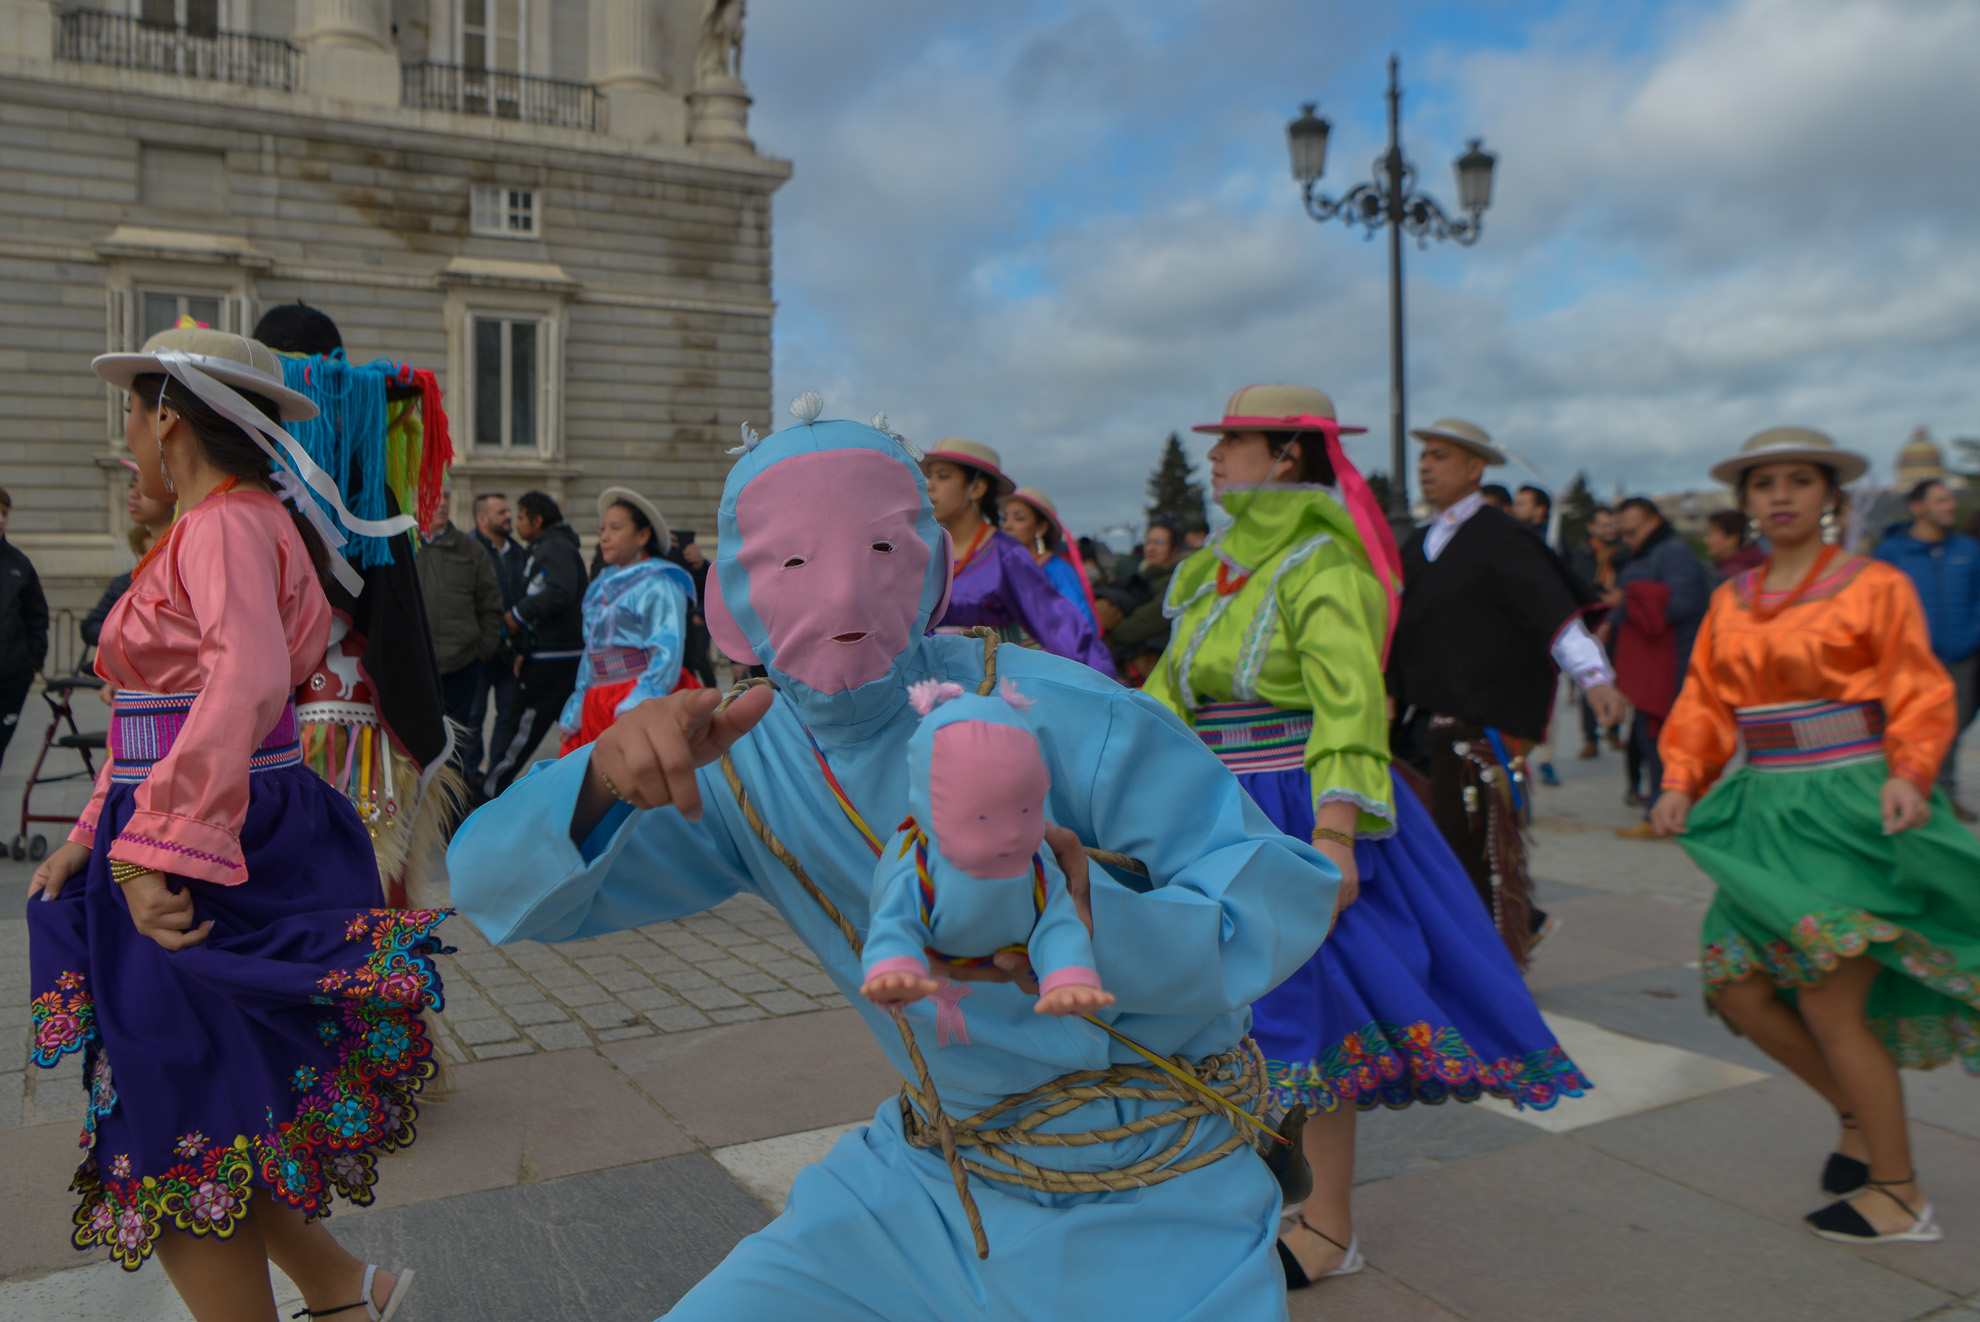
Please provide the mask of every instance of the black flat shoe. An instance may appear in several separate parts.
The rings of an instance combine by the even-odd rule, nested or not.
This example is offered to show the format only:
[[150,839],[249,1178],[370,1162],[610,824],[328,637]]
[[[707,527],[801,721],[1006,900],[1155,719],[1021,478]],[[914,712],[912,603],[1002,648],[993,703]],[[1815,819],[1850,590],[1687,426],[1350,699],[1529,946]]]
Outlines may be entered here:
[[1868,1181],[1869,1169],[1867,1163],[1840,1153],[1831,1153],[1827,1159],[1821,1180],[1821,1191],[1839,1198],[1849,1198],[1863,1191]]
[[1881,1193],[1914,1219],[1911,1225],[1897,1232],[1881,1233],[1848,1201],[1838,1201],[1807,1215],[1805,1220],[1816,1235],[1832,1241],[1857,1244],[1932,1243],[1942,1240],[1943,1232],[1935,1223],[1933,1206],[1927,1202],[1922,1209],[1915,1209],[1891,1193],[1886,1183],[1869,1180],[1864,1187]]
[[1313,1226],[1301,1215],[1296,1219],[1299,1226],[1343,1250],[1344,1258],[1339,1266],[1323,1273],[1317,1278],[1310,1278],[1283,1239],[1276,1240],[1275,1244],[1285,1277],[1288,1290],[1304,1289],[1313,1284],[1314,1280],[1356,1274],[1365,1268],[1365,1261],[1358,1247],[1358,1236],[1352,1235],[1348,1244],[1344,1246]]

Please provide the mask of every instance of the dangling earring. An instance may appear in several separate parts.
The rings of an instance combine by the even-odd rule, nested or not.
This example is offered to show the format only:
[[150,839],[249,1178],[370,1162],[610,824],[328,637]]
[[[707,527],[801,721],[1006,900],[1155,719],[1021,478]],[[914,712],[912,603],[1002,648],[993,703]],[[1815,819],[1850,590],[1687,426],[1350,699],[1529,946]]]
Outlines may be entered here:
[[1821,517],[1821,537],[1825,545],[1836,545],[1841,540],[1841,527],[1836,511],[1832,506],[1825,509]]
[[154,417],[154,439],[158,449],[161,479],[168,492],[176,496],[177,492],[166,465],[163,443],[162,416],[164,404],[164,390],[161,385],[160,395]]
[[1749,517],[1746,522],[1749,542],[1757,542],[1762,534],[1761,527],[1756,519]]
[[1044,556],[1047,551],[1042,532],[1035,535],[1034,542],[1035,553],[1039,556]]

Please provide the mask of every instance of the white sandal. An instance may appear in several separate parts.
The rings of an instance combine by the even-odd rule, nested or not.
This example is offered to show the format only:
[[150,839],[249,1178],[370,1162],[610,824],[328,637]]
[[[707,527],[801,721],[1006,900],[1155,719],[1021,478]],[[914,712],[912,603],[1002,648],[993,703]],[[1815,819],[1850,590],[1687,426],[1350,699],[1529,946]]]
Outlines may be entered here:
[[413,1269],[403,1269],[395,1273],[395,1285],[382,1309],[372,1301],[373,1285],[379,1268],[375,1263],[366,1266],[362,1282],[360,1301],[327,1310],[315,1311],[304,1308],[291,1315],[292,1319],[308,1318],[322,1318],[362,1308],[366,1311],[368,1322],[392,1322],[409,1291],[414,1275]]

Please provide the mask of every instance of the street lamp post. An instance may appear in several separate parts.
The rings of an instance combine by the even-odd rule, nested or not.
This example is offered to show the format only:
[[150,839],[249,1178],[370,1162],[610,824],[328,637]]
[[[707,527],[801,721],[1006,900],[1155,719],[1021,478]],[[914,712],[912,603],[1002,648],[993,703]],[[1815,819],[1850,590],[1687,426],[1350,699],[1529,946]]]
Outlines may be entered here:
[[1330,122],[1316,115],[1316,103],[1304,103],[1300,117],[1290,122],[1287,129],[1293,176],[1302,186],[1306,211],[1317,223],[1339,218],[1350,227],[1361,226],[1370,238],[1386,224],[1389,231],[1391,394],[1390,520],[1400,542],[1410,525],[1405,443],[1405,381],[1402,240],[1406,231],[1424,248],[1431,240],[1451,240],[1468,247],[1479,238],[1483,212],[1489,205],[1495,156],[1482,149],[1481,139],[1470,139],[1467,151],[1454,163],[1461,216],[1452,219],[1429,195],[1414,191],[1415,176],[1401,149],[1398,59],[1392,54],[1388,66],[1388,149],[1374,162],[1372,182],[1359,183],[1338,199],[1330,200],[1317,188],[1324,166]]

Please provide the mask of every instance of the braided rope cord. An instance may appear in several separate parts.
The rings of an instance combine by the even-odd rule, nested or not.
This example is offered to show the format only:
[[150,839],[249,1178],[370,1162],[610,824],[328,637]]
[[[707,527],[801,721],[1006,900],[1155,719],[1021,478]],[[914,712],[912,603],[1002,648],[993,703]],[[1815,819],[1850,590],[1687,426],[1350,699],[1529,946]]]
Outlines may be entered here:
[[[941,1149],[967,1219],[979,1259],[988,1259],[989,1247],[981,1216],[968,1184],[968,1174],[1049,1193],[1116,1192],[1158,1184],[1212,1164],[1249,1145],[1243,1130],[1257,1125],[1256,1112],[1264,1093],[1265,1064],[1252,1041],[1194,1064],[1179,1056],[1169,1058],[1169,1067],[1201,1083],[1190,1089],[1159,1069],[1117,1064],[1104,1071],[1072,1071],[960,1120],[946,1112],[913,1031],[899,1009],[890,1012],[916,1075],[902,1084],[903,1129],[911,1146]],[[1068,1171],[1036,1165],[1011,1151],[1012,1146],[1075,1147],[1098,1145],[1177,1125],[1181,1129],[1161,1151],[1116,1171]],[[720,757],[722,773],[749,828],[834,923],[857,959],[864,951],[857,930],[762,819],[748,795],[730,755]],[[1038,1128],[1091,1102],[1111,1099],[1178,1102],[1178,1106],[1109,1128],[1065,1133],[1038,1133]],[[1228,1121],[1236,1132],[1215,1148],[1185,1159],[1177,1159],[1193,1140],[1200,1120],[1211,1113]],[[978,627],[968,632],[984,642],[984,673],[978,695],[995,693],[997,634]],[[1146,866],[1124,855],[1087,847],[1090,859],[1143,875]],[[753,686],[772,686],[766,678],[740,681],[723,697],[722,708]],[[1035,1107],[1007,1126],[992,1129],[990,1121],[1028,1106]],[[969,1147],[1008,1169],[1000,1169],[960,1154]],[[1144,1051],[1108,1025],[1099,1024],[1115,1038]]]

